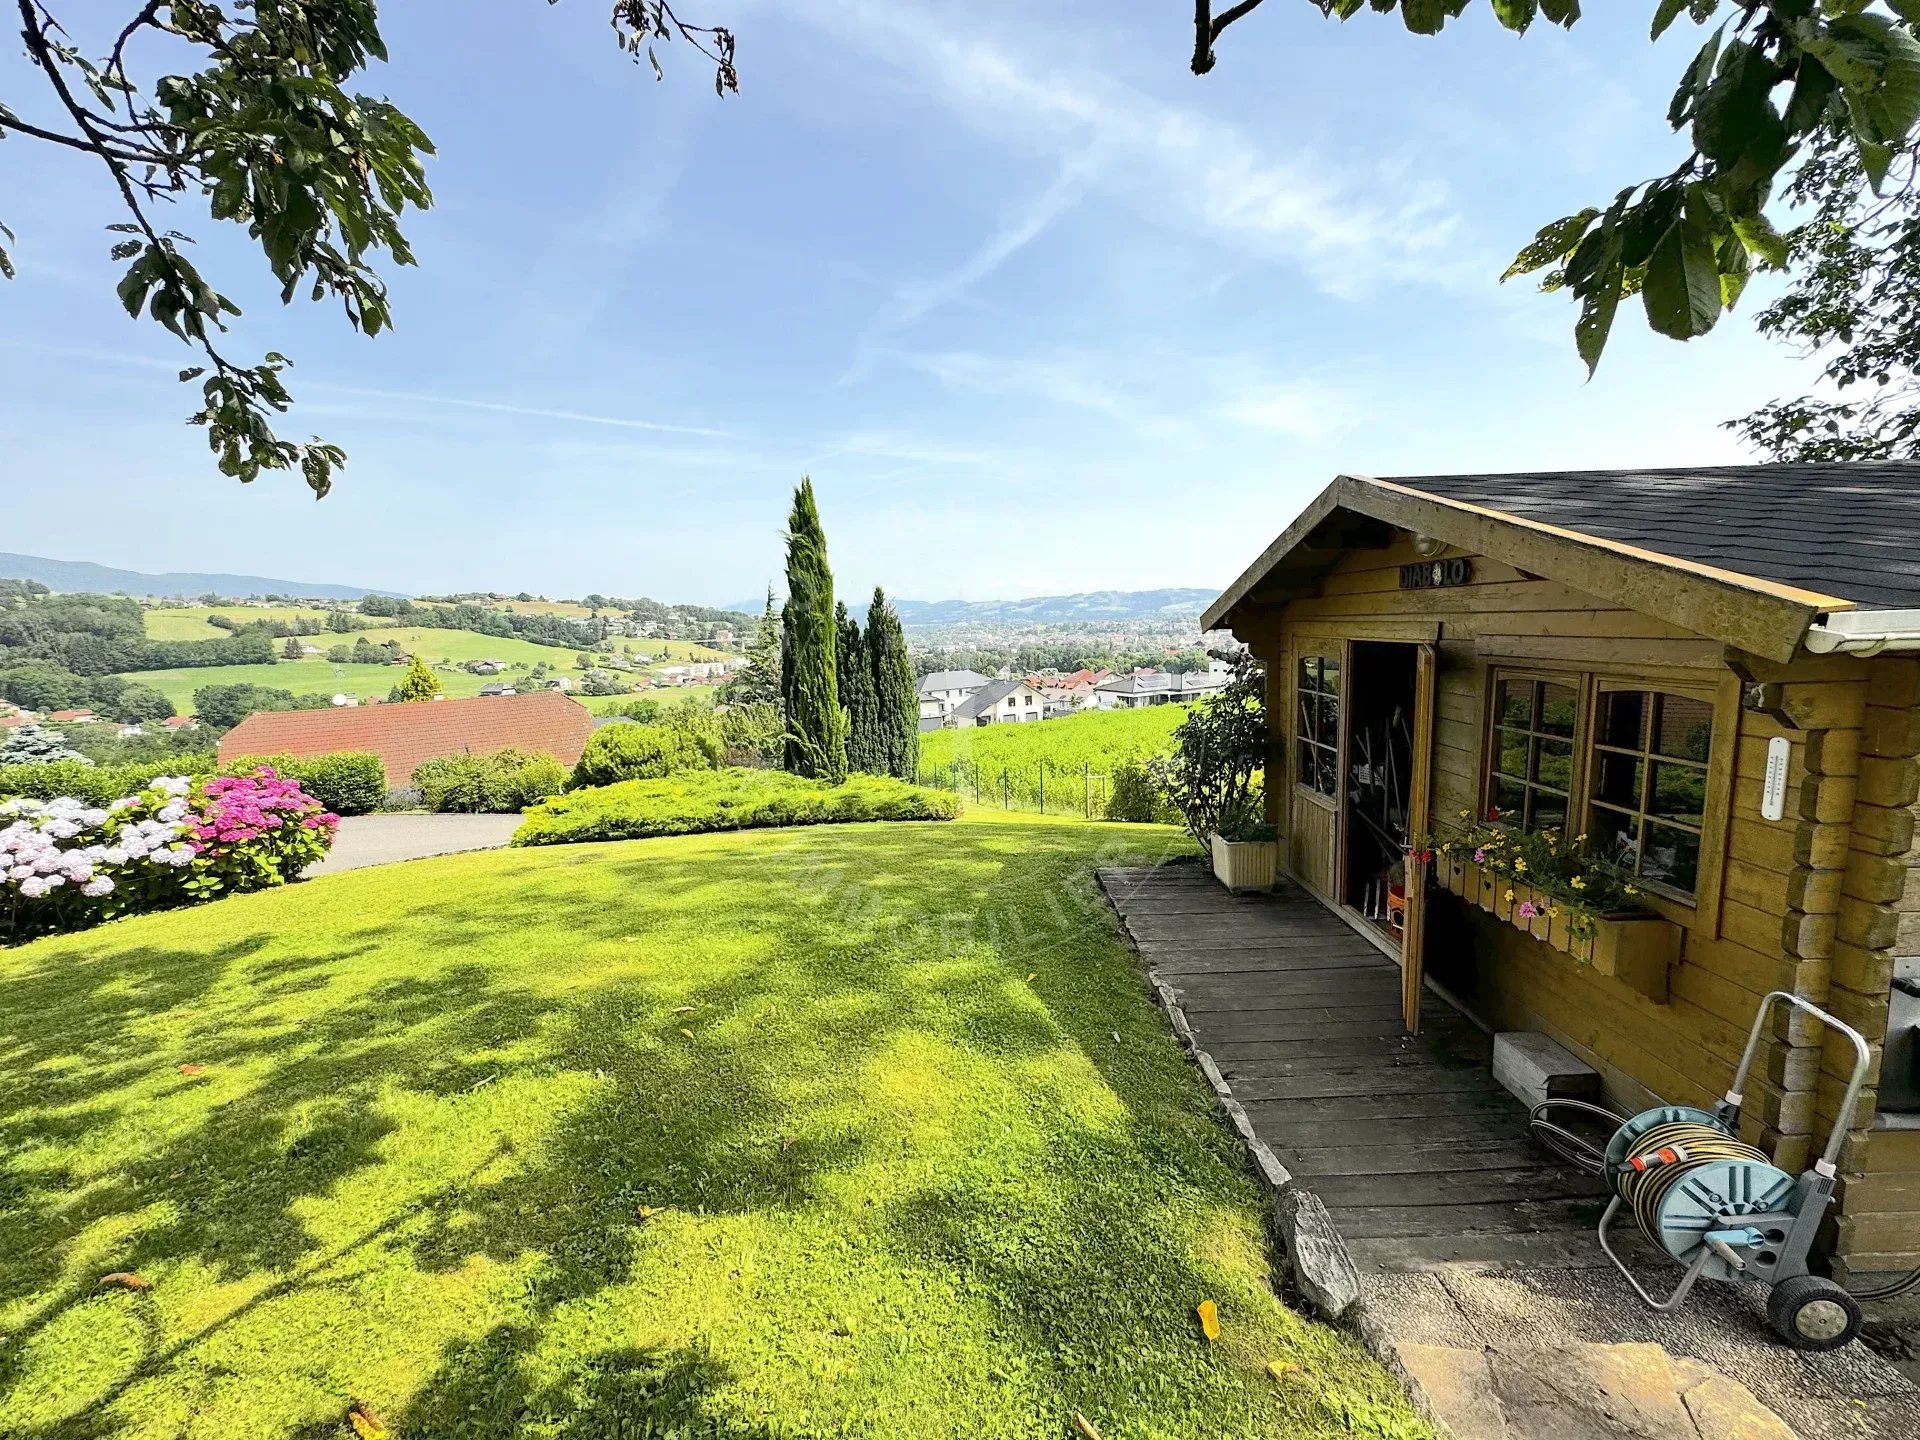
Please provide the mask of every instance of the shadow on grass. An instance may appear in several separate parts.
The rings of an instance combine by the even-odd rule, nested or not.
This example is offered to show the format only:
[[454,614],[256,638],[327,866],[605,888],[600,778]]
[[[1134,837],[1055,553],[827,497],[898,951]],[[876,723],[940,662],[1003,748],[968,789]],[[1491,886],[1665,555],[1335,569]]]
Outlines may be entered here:
[[[563,1436],[710,1434],[750,1440],[770,1431],[725,1428],[707,1405],[726,1370],[705,1350],[616,1350],[570,1358],[561,1380],[534,1383],[527,1361],[558,1308],[628,1281],[649,1238],[639,1206],[713,1215],[791,1210],[818,1197],[818,1180],[870,1161],[873,1138],[858,1126],[814,1123],[789,1076],[796,1046],[817,1056],[813,1090],[845,1095],[861,1065],[902,1035],[925,1036],[1004,1066],[1074,1048],[1093,1062],[1126,1115],[1096,1136],[1060,1121],[1061,1144],[1044,1162],[1062,1197],[1054,1230],[1027,1252],[1004,1247],[1005,1217],[964,1189],[931,1189],[891,1202],[883,1222],[901,1264],[973,1276],[1008,1299],[1008,1339],[1050,1365],[1089,1331],[1147,1355],[1166,1338],[1165,1307],[1133,1313],[1119,1290],[1184,1296],[1201,1282],[1140,1209],[1142,1198],[1220,1188],[1213,1164],[1237,1164],[1093,894],[1086,844],[1041,831],[948,838],[935,827],[907,827],[894,853],[877,856],[871,829],[816,829],[673,858],[652,842],[501,859],[487,887],[428,897],[341,935],[342,952],[251,961],[265,936],[198,953],[119,952],[91,978],[29,974],[0,983],[0,1010],[24,987],[56,1013],[48,1033],[7,1043],[0,1074],[15,1099],[3,1133],[58,1146],[117,1113],[100,1099],[155,1065],[142,1025],[170,1013],[198,1059],[260,1079],[162,1145],[83,1185],[56,1168],[14,1177],[10,1194],[24,1201],[0,1222],[0,1301],[36,1297],[0,1356],[0,1391],[28,1338],[91,1290],[55,1288],[67,1239],[95,1221],[170,1201],[125,1242],[123,1268],[157,1270],[195,1259],[223,1278],[274,1277],[243,1307],[164,1347],[155,1338],[113,1395],[157,1374],[265,1300],[336,1284],[338,1261],[382,1251],[416,1272],[451,1274],[474,1258],[542,1257],[513,1319],[447,1346],[399,1419],[405,1435],[514,1434],[516,1415],[564,1416]],[[393,1089],[445,1100],[497,1081],[568,1073],[593,1080],[506,1175],[480,1180],[486,1165],[410,1201],[344,1247],[322,1248],[297,1209],[381,1162],[396,1125],[378,1101]],[[635,974],[626,944],[693,935],[706,923],[762,946],[767,964],[736,963],[710,978],[671,973],[671,954],[640,951],[666,978]],[[447,960],[521,933],[535,967],[607,954],[607,977],[544,990],[509,965]],[[422,973],[383,977],[334,1002],[328,976],[416,951]],[[103,1405],[44,1434],[105,1435]],[[203,1003],[222,975],[248,982],[220,1004]],[[76,1056],[82,1063],[42,1074],[42,1062]],[[47,1113],[92,1098],[81,1115]],[[106,1004],[104,1033],[85,1011]]]

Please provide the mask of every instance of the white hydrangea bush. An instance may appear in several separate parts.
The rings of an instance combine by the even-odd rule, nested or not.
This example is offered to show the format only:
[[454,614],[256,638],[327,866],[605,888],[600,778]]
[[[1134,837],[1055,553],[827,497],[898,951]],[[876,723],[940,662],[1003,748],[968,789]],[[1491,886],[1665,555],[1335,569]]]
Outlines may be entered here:
[[181,873],[199,853],[190,835],[192,781],[182,777],[162,777],[139,792],[99,807],[69,796],[45,801],[22,798],[0,803],[0,940],[17,941],[31,936],[80,927],[154,903],[160,893],[179,887]]

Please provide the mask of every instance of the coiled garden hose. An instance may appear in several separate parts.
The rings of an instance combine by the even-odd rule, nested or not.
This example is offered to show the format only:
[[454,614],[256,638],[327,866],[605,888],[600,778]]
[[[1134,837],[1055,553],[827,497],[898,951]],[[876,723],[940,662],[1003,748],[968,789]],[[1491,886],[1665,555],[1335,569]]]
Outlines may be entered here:
[[[1529,1130],[1540,1145],[1577,1169],[1597,1177],[1606,1174],[1605,1149],[1569,1128],[1559,1117],[1602,1122],[1610,1134],[1630,1118],[1607,1107],[1575,1099],[1548,1099],[1530,1109]],[[1716,1158],[1765,1159],[1762,1153],[1710,1127],[1682,1124],[1655,1127],[1635,1141],[1629,1153],[1643,1156],[1676,1143],[1687,1154],[1703,1161]],[[1665,1191],[1685,1178],[1686,1166],[1668,1163],[1635,1170],[1629,1166],[1610,1183],[1632,1208],[1636,1222],[1645,1227],[1644,1215],[1651,1213]],[[1848,1291],[1858,1300],[1873,1302],[1891,1300],[1920,1288],[1920,1266],[1883,1285]],[[1666,1133],[1678,1130],[1702,1132],[1694,1135]]]
[[1664,1246],[1663,1233],[1667,1228],[1661,1206],[1667,1195],[1697,1172],[1718,1161],[1746,1162],[1767,1171],[1772,1169],[1768,1156],[1760,1149],[1735,1138],[1719,1127],[1683,1119],[1655,1125],[1631,1141],[1624,1159],[1607,1180],[1622,1199],[1645,1236]]

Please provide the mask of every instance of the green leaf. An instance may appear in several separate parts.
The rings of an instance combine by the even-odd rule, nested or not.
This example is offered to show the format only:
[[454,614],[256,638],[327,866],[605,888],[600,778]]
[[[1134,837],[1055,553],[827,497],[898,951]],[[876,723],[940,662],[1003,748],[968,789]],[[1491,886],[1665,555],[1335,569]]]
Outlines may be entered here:
[[1660,0],[1651,25],[1651,39],[1657,40],[1688,6],[1690,0]]
[[1736,217],[1732,222],[1734,234],[1750,253],[1758,257],[1767,265],[1774,268],[1784,266],[1788,257],[1788,243],[1763,213],[1749,216]]
[[1784,117],[1789,134],[1800,135],[1815,129],[1821,122],[1831,98],[1838,88],[1834,75],[1812,55],[1802,51],[1797,74]]
[[1769,97],[1780,75],[1776,65],[1755,46],[1737,39],[1726,47],[1713,80],[1698,100],[1693,123],[1694,146],[1710,159],[1729,164],[1748,152],[1771,156],[1784,140],[1783,127]]
[[1657,333],[1684,340],[1707,333],[1717,320],[1721,309],[1720,278],[1713,244],[1702,226],[1683,220],[1675,222],[1657,243],[1648,262],[1642,294],[1649,323]]
[[1579,19],[1581,14],[1579,0],[1540,0],[1540,12],[1552,23],[1566,27],[1570,27]]
[[1536,0],[1491,0],[1496,18],[1506,29],[1523,35],[1534,19],[1537,11]]
[[1517,275],[1530,273],[1561,259],[1576,245],[1600,212],[1592,206],[1543,227],[1529,244],[1521,250],[1500,277],[1503,282]]
[[1745,287],[1751,272],[1751,263],[1748,250],[1737,237],[1730,237],[1717,248],[1716,257],[1719,273],[1721,305],[1728,310],[1733,309]]
[[1399,0],[1403,23],[1410,32],[1429,35],[1439,33],[1447,17],[1447,8],[1444,0]]
[[1678,131],[1691,116],[1698,99],[1712,80],[1723,32],[1716,30],[1703,45],[1686,71],[1670,104],[1667,118],[1671,126]]

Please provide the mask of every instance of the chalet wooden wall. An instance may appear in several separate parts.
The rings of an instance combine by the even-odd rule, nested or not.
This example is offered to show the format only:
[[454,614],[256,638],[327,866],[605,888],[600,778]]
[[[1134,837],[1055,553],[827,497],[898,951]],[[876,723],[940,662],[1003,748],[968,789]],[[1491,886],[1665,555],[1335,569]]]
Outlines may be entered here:
[[[1292,779],[1287,747],[1295,656],[1322,648],[1330,639],[1437,639],[1439,654],[1433,808],[1439,826],[1480,805],[1490,668],[1500,664],[1717,687],[1710,822],[1717,802],[1721,832],[1701,866],[1719,871],[1696,912],[1666,907],[1688,930],[1667,1003],[1658,1004],[1445,895],[1438,896],[1427,968],[1497,1028],[1544,1029],[1599,1068],[1616,1103],[1633,1109],[1653,1098],[1708,1105],[1724,1092],[1761,996],[1780,988],[1832,1006],[1876,1040],[1884,1034],[1890,953],[1900,938],[1920,945],[1920,895],[1905,896],[1904,881],[1912,856],[1920,663],[1809,656],[1785,666],[1743,655],[1670,624],[1476,555],[1469,585],[1402,591],[1399,567],[1417,558],[1407,537],[1385,549],[1348,551],[1309,596],[1239,609],[1234,628],[1270,666],[1276,750],[1272,773]],[[1749,1134],[1789,1170],[1802,1167],[1830,1128],[1844,1078],[1841,1053],[1798,1016],[1776,1022],[1745,1108]],[[1920,1133],[1857,1132],[1843,1162],[1847,1188],[1833,1239],[1880,1270],[1920,1261]],[[1325,815],[1286,783],[1274,786],[1269,802],[1296,864],[1320,862]],[[1768,741],[1778,735],[1792,747],[1785,819],[1762,821],[1759,800]],[[1777,686],[1769,714],[1741,707],[1743,677]]]

